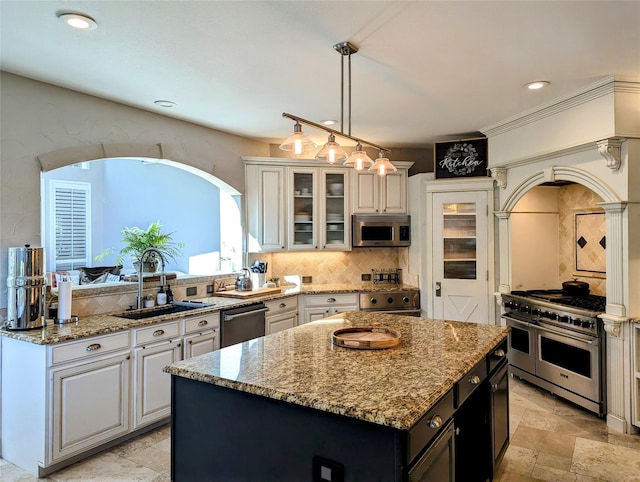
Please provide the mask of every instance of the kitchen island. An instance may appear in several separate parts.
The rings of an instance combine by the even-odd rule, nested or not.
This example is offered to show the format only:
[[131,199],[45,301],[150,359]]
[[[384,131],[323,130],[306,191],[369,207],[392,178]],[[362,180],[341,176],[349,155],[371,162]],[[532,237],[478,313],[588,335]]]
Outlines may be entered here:
[[[509,329],[503,327],[423,319],[393,315],[349,312],[173,364],[165,369],[172,377],[172,480],[408,480],[425,461],[452,465],[453,441],[440,446],[438,453],[428,450],[442,438],[453,439],[452,417],[472,391],[461,385],[468,376],[471,384],[480,386],[490,372],[490,357],[505,340]],[[400,345],[385,350],[360,350],[334,346],[330,334],[341,327],[379,325],[396,330],[402,336]],[[488,403],[479,403],[477,418],[487,419]]]

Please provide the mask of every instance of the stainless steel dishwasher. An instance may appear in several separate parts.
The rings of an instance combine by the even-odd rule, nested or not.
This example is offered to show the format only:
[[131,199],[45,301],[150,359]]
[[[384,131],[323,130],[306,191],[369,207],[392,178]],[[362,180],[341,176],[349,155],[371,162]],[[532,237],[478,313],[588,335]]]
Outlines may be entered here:
[[221,311],[221,348],[239,343],[259,337],[265,336],[265,313],[267,309],[264,303],[260,302],[242,307]]

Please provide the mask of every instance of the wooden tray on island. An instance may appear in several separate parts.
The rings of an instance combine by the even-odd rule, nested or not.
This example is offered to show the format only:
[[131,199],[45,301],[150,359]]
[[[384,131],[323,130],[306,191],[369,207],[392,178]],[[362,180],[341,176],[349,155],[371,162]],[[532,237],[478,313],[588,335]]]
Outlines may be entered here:
[[347,348],[364,349],[384,349],[393,347],[399,345],[401,340],[401,334],[388,328],[379,326],[370,326],[366,327],[360,327],[344,328],[336,330],[332,333],[332,342],[337,345]]

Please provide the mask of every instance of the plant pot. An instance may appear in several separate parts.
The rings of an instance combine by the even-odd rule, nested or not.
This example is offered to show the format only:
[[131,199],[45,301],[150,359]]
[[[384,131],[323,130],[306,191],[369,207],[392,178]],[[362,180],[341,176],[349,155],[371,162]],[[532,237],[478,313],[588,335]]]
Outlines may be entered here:
[[[158,261],[144,261],[143,266],[143,273],[154,273],[157,271],[158,267]],[[134,269],[135,269],[137,273],[139,270],[139,264],[138,260],[133,262]]]

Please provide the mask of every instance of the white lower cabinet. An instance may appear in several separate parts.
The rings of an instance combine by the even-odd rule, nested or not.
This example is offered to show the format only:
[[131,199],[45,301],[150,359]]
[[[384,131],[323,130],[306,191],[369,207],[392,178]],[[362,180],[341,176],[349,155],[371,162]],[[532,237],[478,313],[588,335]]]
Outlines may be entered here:
[[134,429],[170,416],[171,396],[170,387],[171,379],[170,375],[162,371],[164,367],[180,360],[182,355],[181,332],[180,320],[176,320],[172,322],[154,325],[134,330],[134,403]]
[[170,416],[171,402],[171,393],[170,389],[171,379],[170,375],[163,372],[163,368],[181,359],[181,345],[179,337],[154,344],[141,346],[134,349],[135,380],[134,390],[135,396],[135,412],[134,429]]
[[265,305],[268,310],[265,316],[265,334],[268,335],[297,326],[298,316],[298,296],[294,295],[286,298],[265,302]]
[[325,317],[348,311],[359,311],[359,295],[356,293],[350,294],[332,294],[302,295],[303,311],[303,317],[300,323],[307,323],[325,318]]
[[[85,351],[78,356],[70,359],[66,363],[49,370],[52,383],[52,402],[51,461],[55,462],[125,434],[130,430],[129,414],[130,358],[128,333],[91,339],[74,344],[71,351],[78,349]],[[116,354],[103,355],[101,351],[109,340],[116,343],[120,340],[124,342]]]
[[183,354],[183,359],[187,359],[207,353],[211,352],[220,348],[220,334],[219,330],[220,324],[220,316],[218,311],[204,316],[194,316],[184,320],[184,338],[183,343],[184,347]]

